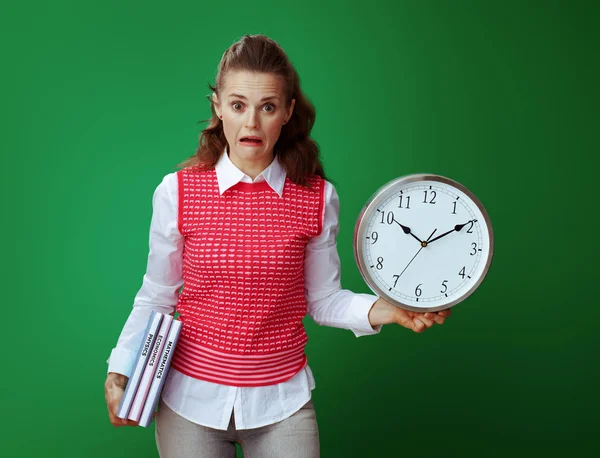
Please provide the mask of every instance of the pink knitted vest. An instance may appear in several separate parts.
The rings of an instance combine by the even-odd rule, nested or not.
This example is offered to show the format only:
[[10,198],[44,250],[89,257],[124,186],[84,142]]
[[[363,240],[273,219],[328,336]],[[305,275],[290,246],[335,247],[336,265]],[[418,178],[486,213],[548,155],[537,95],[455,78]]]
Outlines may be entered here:
[[185,236],[183,259],[184,288],[177,303],[182,329],[172,363],[178,371],[195,378],[232,386],[262,386],[276,384],[290,379],[306,365],[307,359],[304,350],[307,338],[302,321],[307,312],[304,285],[304,252],[307,242],[322,231],[324,180],[317,176],[308,181],[312,189],[295,184],[286,178],[281,198],[267,183],[239,183],[220,195],[215,170],[203,171],[196,167],[189,167],[178,171],[179,195],[179,231]]

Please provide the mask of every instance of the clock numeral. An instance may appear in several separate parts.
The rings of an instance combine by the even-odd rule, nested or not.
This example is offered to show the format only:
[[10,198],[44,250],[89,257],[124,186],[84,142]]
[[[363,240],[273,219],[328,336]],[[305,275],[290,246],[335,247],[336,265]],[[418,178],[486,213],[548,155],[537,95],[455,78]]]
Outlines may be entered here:
[[[375,244],[377,242],[378,238],[378,233],[376,231],[372,232],[370,239],[373,241],[370,243]],[[369,239],[369,237],[366,238]]]
[[463,266],[463,267],[459,273],[459,274],[464,280],[465,274],[466,276],[465,270],[465,266]]
[[393,276],[395,279],[394,284],[394,288],[396,288],[397,283],[399,279],[400,275],[393,275]]
[[384,211],[382,212],[381,213],[381,223],[383,224],[387,219],[387,222],[390,226],[394,221],[394,215],[392,211],[389,211],[387,214],[387,218],[385,214],[386,212]]
[[471,243],[471,244],[473,247],[473,252],[470,253],[471,256],[475,255],[477,252],[477,244],[474,242]]
[[383,267],[383,261],[384,261],[383,257],[378,257],[377,260],[376,268],[379,270],[381,270]]
[[439,292],[443,293],[446,293],[447,289],[448,289],[446,284],[445,283],[449,280],[445,280],[442,282],[442,286],[445,288]]
[[406,207],[404,207],[402,206],[403,202],[403,197],[402,194],[399,198],[399,207],[397,208],[403,208],[410,209],[410,196],[406,196]]
[[415,295],[418,297],[420,297],[422,293],[422,291],[419,287],[423,284],[419,284],[419,286],[418,284],[415,290]]
[[452,214],[456,214],[456,206],[457,202],[455,200],[453,203],[454,206]]
[[436,192],[433,190],[431,190],[431,194],[433,195],[430,201],[428,203],[427,200],[427,195],[428,191],[426,189],[424,192],[424,198],[423,203],[435,204]]
[[477,222],[477,220],[473,220],[469,221],[469,223],[470,225],[467,231],[467,233],[472,233],[470,234],[474,233],[470,230],[472,229],[475,222]]

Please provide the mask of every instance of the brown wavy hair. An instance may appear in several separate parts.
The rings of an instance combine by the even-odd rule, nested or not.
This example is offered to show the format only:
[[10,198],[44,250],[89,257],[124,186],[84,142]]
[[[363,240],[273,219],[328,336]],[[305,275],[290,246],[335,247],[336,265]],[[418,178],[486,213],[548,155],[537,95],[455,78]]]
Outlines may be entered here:
[[[225,75],[230,71],[247,71],[263,73],[270,73],[281,76],[284,80],[285,104],[288,108],[294,98],[295,104],[291,118],[282,127],[279,139],[274,146],[274,155],[277,155],[290,180],[297,184],[306,185],[309,178],[316,175],[326,179],[319,155],[319,146],[310,136],[316,113],[315,108],[301,90],[299,76],[282,48],[273,40],[263,35],[245,35],[225,51],[220,62],[214,88],[210,83],[208,88],[219,96],[224,84]],[[177,166],[181,167],[198,166],[204,169],[211,169],[216,165],[227,144],[221,121],[216,113],[211,94],[206,97],[209,100],[212,114],[211,119],[199,121],[210,123],[200,134],[198,147],[194,155]]]

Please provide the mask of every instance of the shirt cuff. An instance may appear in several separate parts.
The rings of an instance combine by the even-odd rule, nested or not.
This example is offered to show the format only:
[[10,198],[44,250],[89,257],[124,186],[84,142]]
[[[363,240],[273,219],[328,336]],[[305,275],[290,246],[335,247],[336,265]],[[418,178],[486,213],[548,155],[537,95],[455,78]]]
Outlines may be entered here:
[[381,331],[382,325],[379,325],[373,328],[369,322],[368,315],[371,308],[378,298],[377,296],[368,294],[355,294],[348,308],[348,316],[347,316],[349,327],[354,333],[356,337],[367,335],[377,334]]
[[110,356],[107,361],[108,365],[108,369],[107,373],[112,372],[118,373],[130,377],[133,371],[133,367],[135,363],[138,352],[123,348],[113,348]]

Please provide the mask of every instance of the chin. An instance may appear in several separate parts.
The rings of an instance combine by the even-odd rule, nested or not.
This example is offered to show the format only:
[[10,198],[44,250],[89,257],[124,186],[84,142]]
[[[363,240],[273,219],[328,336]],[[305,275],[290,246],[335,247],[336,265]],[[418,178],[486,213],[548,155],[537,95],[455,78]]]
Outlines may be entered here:
[[252,147],[238,146],[233,153],[234,154],[241,159],[246,160],[257,160],[269,156],[264,146],[256,147]]

